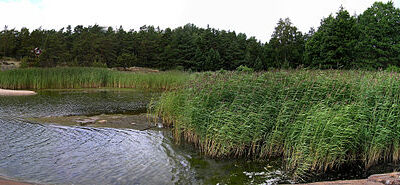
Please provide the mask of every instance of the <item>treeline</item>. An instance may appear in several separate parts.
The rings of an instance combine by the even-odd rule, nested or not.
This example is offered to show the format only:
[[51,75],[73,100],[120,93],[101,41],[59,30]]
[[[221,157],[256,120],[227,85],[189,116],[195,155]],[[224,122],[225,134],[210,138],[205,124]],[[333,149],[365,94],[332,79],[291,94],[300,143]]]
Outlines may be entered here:
[[[249,38],[244,34],[209,28],[206,29],[197,27],[191,23],[186,25],[172,30],[168,28],[164,30],[150,26],[142,26],[139,31],[130,30],[126,32],[122,27],[116,30],[110,27],[106,28],[97,25],[85,27],[81,26],[77,26],[73,29],[69,26],[65,29],[58,30],[60,31],[37,29],[31,32],[28,29],[24,28],[19,31],[12,29],[2,31],[0,37],[0,55],[20,59],[32,66],[48,67],[57,66],[88,66],[127,67],[134,66],[167,69],[182,68],[197,71],[224,69],[234,69],[238,66],[242,65],[253,66],[253,61],[259,61],[260,63],[264,60],[263,45],[253,37]],[[43,52],[38,58],[32,50],[38,46]]]
[[[231,31],[219,30],[211,28],[200,28],[192,24],[187,25],[173,29],[168,28],[163,30],[153,26],[143,26],[138,31],[130,30],[107,28],[96,25],[85,27],[80,25],[73,28],[69,26],[58,31],[39,29],[31,31],[26,28],[19,30],[5,28],[0,34],[0,57],[12,57],[23,61],[24,65],[45,67],[64,66],[130,67],[135,66],[165,69],[183,69],[195,71],[201,71],[225,69],[231,70],[243,65],[259,70],[266,70],[270,68],[295,68],[344,69],[374,69],[385,68],[389,66],[400,66],[400,10],[394,7],[393,2],[384,3],[376,2],[362,14],[351,16],[348,11],[342,8],[335,14],[321,20],[321,24],[317,30],[311,28],[308,33],[302,33],[292,23],[289,18],[280,19],[269,42],[263,44],[254,37],[248,37],[244,34]],[[33,51],[37,47],[43,51],[38,57]]]

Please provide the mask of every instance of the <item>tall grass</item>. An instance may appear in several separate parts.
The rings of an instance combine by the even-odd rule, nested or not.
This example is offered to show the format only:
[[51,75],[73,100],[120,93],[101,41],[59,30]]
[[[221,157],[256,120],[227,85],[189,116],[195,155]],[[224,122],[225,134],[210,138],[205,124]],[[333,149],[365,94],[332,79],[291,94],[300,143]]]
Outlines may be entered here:
[[400,74],[387,72],[341,71],[313,71],[296,70],[292,71],[275,71],[260,73],[222,72],[197,74],[180,90],[164,93],[158,102],[153,103],[151,109],[163,118],[166,125],[173,126],[176,141],[179,142],[183,139],[193,143],[205,154],[213,157],[244,156],[257,158],[280,157],[284,158],[286,168],[297,177],[301,177],[310,172],[323,172],[329,169],[333,169],[352,163],[363,164],[366,169],[380,162],[398,162],[400,157]]
[[66,67],[62,68],[36,68],[18,69],[0,72],[0,88],[15,89],[54,89],[77,88],[97,88],[102,87],[125,88],[151,89],[156,90],[166,90],[175,88],[183,83],[187,79],[189,75],[185,73],[175,71],[155,73],[134,73],[115,71],[103,68]]

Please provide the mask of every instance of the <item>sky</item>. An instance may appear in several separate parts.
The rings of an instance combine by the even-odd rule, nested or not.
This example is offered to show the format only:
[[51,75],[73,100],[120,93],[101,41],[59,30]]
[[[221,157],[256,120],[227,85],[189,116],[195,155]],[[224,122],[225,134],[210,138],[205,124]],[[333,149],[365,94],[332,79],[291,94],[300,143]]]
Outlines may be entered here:
[[[132,29],[137,30],[144,25],[150,25],[159,26],[163,29],[168,27],[173,28],[191,23],[204,28],[208,25],[213,28],[245,33],[248,37],[253,36],[264,42],[269,40],[279,19],[289,17],[294,25],[302,32],[307,32],[312,27],[317,28],[322,18],[338,11],[341,5],[353,15],[361,13],[373,4],[376,0],[0,0],[0,31],[6,24],[9,29],[14,28],[19,29],[26,27],[32,30],[41,27],[45,29],[54,29],[58,30],[69,25],[73,27],[77,25],[87,26],[97,24],[101,26],[111,26],[118,29],[120,25],[126,30]],[[394,0],[395,7],[400,7],[400,0]],[[381,0],[385,3],[389,0]]]

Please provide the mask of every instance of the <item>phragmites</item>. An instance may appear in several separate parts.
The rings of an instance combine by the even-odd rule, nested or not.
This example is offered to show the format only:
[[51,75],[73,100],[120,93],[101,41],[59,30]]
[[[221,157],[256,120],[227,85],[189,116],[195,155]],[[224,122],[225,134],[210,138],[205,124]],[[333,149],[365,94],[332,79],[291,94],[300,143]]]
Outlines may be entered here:
[[183,139],[193,143],[206,155],[216,157],[250,157],[257,158],[280,157],[284,159],[286,168],[293,173],[295,177],[303,177],[310,172],[321,172],[354,163],[364,165],[366,169],[380,162],[394,162],[400,160],[400,77],[389,72],[343,71],[330,70],[326,71],[314,70],[285,70],[260,73],[226,72],[206,73],[193,75],[193,79],[179,90],[164,93],[158,101],[153,103],[151,109],[165,120],[167,125],[172,126],[177,143]]
[[157,73],[123,72],[111,70],[103,68],[71,67],[61,67],[59,68],[35,68],[17,69],[0,72],[0,88],[13,89],[56,89],[79,88],[99,88],[103,87],[114,88],[134,88],[148,90],[171,90],[181,85],[187,79],[188,75],[187,73],[177,71],[161,72]]

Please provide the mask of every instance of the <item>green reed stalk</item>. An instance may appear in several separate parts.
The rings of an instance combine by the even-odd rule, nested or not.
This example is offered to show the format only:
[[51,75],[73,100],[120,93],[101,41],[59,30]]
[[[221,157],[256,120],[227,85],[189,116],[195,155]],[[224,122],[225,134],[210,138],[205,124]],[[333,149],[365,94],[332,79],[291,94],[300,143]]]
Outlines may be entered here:
[[134,73],[122,72],[101,68],[69,67],[65,67],[61,68],[36,68],[18,69],[0,72],[0,88],[13,89],[54,89],[77,88],[98,88],[102,87],[119,88],[132,88],[158,90],[166,90],[173,89],[184,83],[189,75],[183,72],[174,71],[155,73]]
[[250,156],[255,158],[282,157],[286,163],[286,168],[294,173],[295,177],[302,177],[310,172],[321,172],[331,169],[336,169],[345,164],[360,163],[364,164],[366,169],[378,163],[398,161],[400,157],[400,74],[383,72],[345,71],[324,71],[291,70],[257,73],[225,72],[205,73],[197,74],[180,89],[172,92],[165,92],[160,99],[152,104],[151,110],[161,116],[167,125],[173,126],[174,134],[177,142],[183,139],[194,143],[204,154],[215,157],[231,157]]

